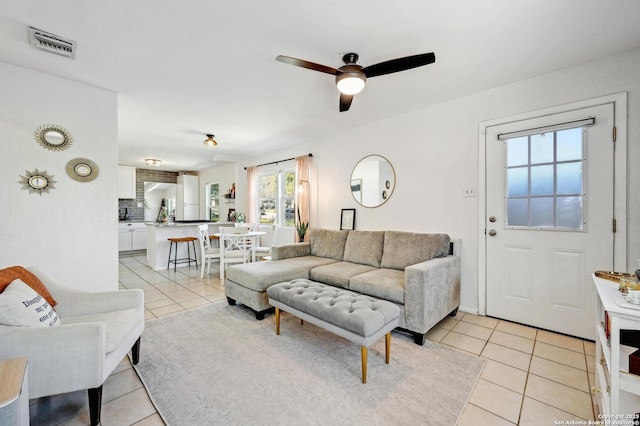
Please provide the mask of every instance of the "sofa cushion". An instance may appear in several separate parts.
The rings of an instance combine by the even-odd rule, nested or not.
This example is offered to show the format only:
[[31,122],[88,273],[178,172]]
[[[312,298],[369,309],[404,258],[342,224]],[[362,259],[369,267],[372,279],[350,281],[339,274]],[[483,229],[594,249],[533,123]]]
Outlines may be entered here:
[[37,276],[27,269],[21,266],[13,266],[0,270],[0,293],[11,283],[18,278],[25,283],[43,297],[54,308],[57,302],[56,302],[44,284]]
[[227,270],[226,275],[227,279],[252,290],[260,292],[264,292],[267,288],[273,284],[298,278],[309,278],[309,271],[315,267],[336,262],[336,260],[322,257],[310,256],[304,256],[272,261],[255,262],[230,266]]
[[346,240],[343,260],[349,262],[357,263],[374,267],[379,269],[383,251],[383,246],[385,231],[350,231]]
[[351,277],[375,269],[371,266],[356,263],[346,262],[339,262],[313,268],[309,274],[309,279],[315,281],[343,288],[348,289],[349,287],[349,281]]
[[349,230],[343,230],[311,229],[309,233],[309,239],[311,246],[311,255],[321,257],[333,259],[340,261],[343,261],[344,249]]
[[405,304],[405,282],[404,271],[393,269],[379,268],[355,276],[350,279],[349,289],[356,292],[378,298],[394,302],[401,304]]
[[0,295],[0,324],[4,325],[20,327],[42,327],[55,326],[60,324],[59,317],[49,303],[38,293],[20,279],[16,279],[12,283],[8,285]]
[[385,232],[383,253],[381,263],[381,268],[389,268],[403,270],[408,266],[427,261],[434,258],[447,256],[449,251],[450,237],[446,234],[428,234],[392,231]]
[[64,317],[62,321],[64,325],[90,323],[92,322],[105,324],[106,332],[106,355],[121,347],[131,334],[136,332],[140,323],[140,313],[138,309],[125,309],[123,310],[78,316]]

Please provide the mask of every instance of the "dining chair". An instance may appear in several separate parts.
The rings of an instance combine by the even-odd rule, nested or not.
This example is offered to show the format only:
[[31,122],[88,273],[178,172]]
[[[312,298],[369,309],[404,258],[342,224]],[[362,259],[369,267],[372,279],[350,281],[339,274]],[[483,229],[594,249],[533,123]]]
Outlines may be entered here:
[[256,245],[254,248],[255,256],[264,260],[271,260],[272,247],[276,245],[277,239],[279,226],[276,224],[272,224],[272,231],[270,243],[268,246],[264,246]]
[[237,227],[220,227],[220,278],[223,283],[224,279],[225,268],[228,263],[247,263],[251,258],[252,250],[247,243],[247,239],[248,227]]
[[211,247],[211,240],[209,235],[208,226],[207,224],[198,225],[199,234],[199,238],[201,253],[201,279],[203,278],[204,272],[205,263],[207,263],[207,274],[210,275],[210,268],[212,259],[218,259],[219,262],[221,257],[221,252],[219,248],[215,248]]

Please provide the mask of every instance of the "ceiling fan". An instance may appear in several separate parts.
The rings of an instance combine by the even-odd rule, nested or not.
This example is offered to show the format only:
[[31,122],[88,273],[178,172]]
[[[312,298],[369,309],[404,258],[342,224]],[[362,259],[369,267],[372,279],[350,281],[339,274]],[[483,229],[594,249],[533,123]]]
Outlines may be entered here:
[[435,62],[435,54],[432,52],[393,59],[365,67],[357,64],[358,56],[356,53],[348,53],[344,55],[342,59],[345,64],[338,69],[331,67],[287,56],[279,55],[275,59],[281,62],[329,74],[336,76],[336,85],[340,93],[339,108],[340,112],[348,111],[352,102],[354,95],[358,93],[364,88],[367,78],[394,73],[430,64]]

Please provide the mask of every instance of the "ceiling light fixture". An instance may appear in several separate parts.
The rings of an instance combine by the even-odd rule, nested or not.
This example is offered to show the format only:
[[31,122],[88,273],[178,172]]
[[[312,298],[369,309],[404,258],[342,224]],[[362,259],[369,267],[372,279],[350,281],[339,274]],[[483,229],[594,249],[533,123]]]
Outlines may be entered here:
[[207,138],[204,142],[205,145],[212,147],[217,146],[218,144],[214,139],[214,135],[210,134],[206,134]]
[[161,160],[148,158],[144,160],[147,166],[160,166],[162,162]]
[[365,85],[366,77],[362,71],[357,66],[347,65],[341,68],[342,73],[338,74],[336,77],[336,84],[339,91],[346,95],[354,95],[362,91]]

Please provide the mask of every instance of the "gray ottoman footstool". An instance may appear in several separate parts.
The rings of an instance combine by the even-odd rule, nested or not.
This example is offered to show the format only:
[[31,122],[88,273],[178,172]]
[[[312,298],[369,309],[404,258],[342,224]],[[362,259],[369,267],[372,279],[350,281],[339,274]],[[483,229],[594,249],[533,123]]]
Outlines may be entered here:
[[389,364],[391,331],[398,326],[400,310],[395,304],[368,296],[305,279],[297,279],[291,281],[273,285],[267,289],[270,304],[276,308],[276,334],[280,335],[280,310],[283,310],[299,318],[349,340],[361,346],[362,382],[366,384],[368,347],[385,335],[385,362]]

